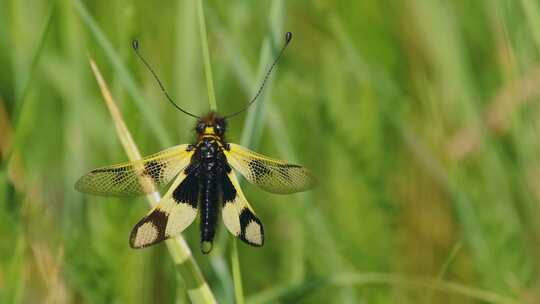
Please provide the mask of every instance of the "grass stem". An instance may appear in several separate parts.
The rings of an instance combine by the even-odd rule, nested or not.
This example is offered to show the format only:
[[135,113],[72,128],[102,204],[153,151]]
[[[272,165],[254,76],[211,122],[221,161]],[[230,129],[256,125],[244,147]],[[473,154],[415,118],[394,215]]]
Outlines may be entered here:
[[244,304],[244,297],[242,281],[240,265],[239,260],[237,244],[236,239],[233,239],[232,243],[231,260],[232,273],[233,273],[234,288],[236,304]]
[[[214,88],[210,57],[208,47],[204,10],[202,0],[198,0],[198,16],[201,40],[207,86],[210,109],[212,111],[217,111],[217,106]],[[238,304],[244,304],[244,299],[241,272],[236,239],[232,239],[231,264],[234,287],[235,302]]]
[[204,9],[203,4],[203,0],[198,0],[198,13],[199,25],[204,64],[207,86],[209,103],[211,111],[217,111],[217,104],[215,95],[210,58],[207,39],[207,34],[205,20]]

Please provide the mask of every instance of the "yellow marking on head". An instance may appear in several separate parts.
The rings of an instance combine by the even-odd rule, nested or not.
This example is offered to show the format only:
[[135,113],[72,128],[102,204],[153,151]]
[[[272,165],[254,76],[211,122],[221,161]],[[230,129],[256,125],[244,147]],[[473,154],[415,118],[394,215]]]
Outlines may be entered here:
[[212,126],[209,126],[205,127],[205,129],[203,133],[205,135],[213,135],[215,134],[214,129],[214,127]]

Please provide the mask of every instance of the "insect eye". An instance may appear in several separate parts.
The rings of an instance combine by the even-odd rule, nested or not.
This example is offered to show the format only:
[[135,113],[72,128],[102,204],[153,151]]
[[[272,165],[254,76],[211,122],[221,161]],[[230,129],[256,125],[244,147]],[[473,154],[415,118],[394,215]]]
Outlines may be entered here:
[[199,123],[196,128],[199,133],[200,133],[204,132],[206,125],[203,123]]
[[224,122],[218,122],[215,127],[216,131],[217,134],[219,135],[223,135],[225,131],[225,126]]
[[223,130],[222,126],[218,124],[218,125],[215,126],[216,133],[220,134],[224,131]]

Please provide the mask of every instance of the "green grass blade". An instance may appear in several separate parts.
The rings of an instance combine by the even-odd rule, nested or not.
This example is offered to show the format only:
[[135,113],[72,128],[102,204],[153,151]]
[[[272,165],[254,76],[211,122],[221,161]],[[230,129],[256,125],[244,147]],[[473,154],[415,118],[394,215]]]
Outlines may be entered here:
[[[206,21],[204,13],[203,0],[198,0],[198,4],[197,9],[199,24],[201,43],[204,63],[209,105],[211,111],[217,111],[217,106],[214,87],[210,56],[208,46],[206,26]],[[233,241],[233,247],[231,253],[231,264],[234,289],[235,302],[238,304],[244,304],[244,297],[243,293],[241,271],[236,242]]]
[[521,0],[521,4],[523,7],[523,11],[529,24],[529,28],[532,33],[537,50],[540,51],[540,12],[539,7],[537,1],[529,0]]
[[21,84],[17,86],[15,107],[13,111],[12,120],[14,129],[16,129],[17,123],[19,117],[19,113],[23,105],[31,84],[36,71],[36,67],[41,57],[46,40],[51,29],[54,18],[56,7],[56,2],[52,1],[50,4],[49,12],[48,12],[43,29],[36,47],[36,50],[32,58],[29,69],[27,75],[21,83]]
[[[16,92],[15,96],[16,100],[11,118],[14,131],[12,147],[20,145],[19,144],[20,139],[18,133],[19,128],[17,128],[25,102],[25,101],[33,80],[37,71],[36,67],[40,59],[49,33],[51,29],[54,18],[56,7],[56,2],[52,1],[50,5],[50,8],[45,21],[45,25],[40,36],[39,42],[37,44],[35,53],[33,54],[27,75],[21,82],[21,84],[16,86]],[[6,152],[6,159],[10,159],[12,150]]]
[[234,284],[234,291],[236,302],[236,304],[244,304],[244,296],[240,264],[238,251],[237,244],[236,240],[233,239],[232,243],[231,258],[231,265]]
[[[284,6],[283,1],[273,1],[270,11],[269,23],[272,30],[266,38],[264,39],[259,60],[259,71],[257,79],[262,79],[275,56],[271,50],[276,49],[273,42],[275,37],[282,37]],[[259,140],[264,122],[264,105],[271,88],[272,79],[269,79],[266,85],[266,90],[262,92],[257,102],[252,105],[248,112],[243,128],[241,139],[241,144],[250,148],[255,148]],[[233,277],[235,281],[235,292],[238,303],[244,303],[243,293],[241,283],[238,251],[237,246],[237,240],[233,240],[232,257]],[[243,179],[240,179],[240,183],[243,184]]]
[[203,56],[205,72],[208,94],[209,103],[211,111],[217,111],[217,105],[214,87],[210,56],[208,46],[206,26],[205,16],[204,13],[203,0],[198,0],[198,5],[197,9],[201,41]]

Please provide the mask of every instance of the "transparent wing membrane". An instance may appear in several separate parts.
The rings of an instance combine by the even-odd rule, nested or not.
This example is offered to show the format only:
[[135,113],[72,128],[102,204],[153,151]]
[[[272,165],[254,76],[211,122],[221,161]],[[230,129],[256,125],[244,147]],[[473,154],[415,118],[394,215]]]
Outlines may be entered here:
[[188,165],[193,151],[187,151],[188,145],[179,145],[147,157],[141,160],[104,167],[93,170],[79,179],[75,186],[78,191],[98,195],[123,196],[134,196],[151,193],[168,184],[183,169]]
[[308,170],[301,166],[287,163],[279,160],[273,159],[249,150],[239,145],[234,144],[230,144],[230,151],[224,151],[230,165],[244,176],[250,182],[269,192],[280,194],[286,194],[304,191],[313,188],[316,184],[316,179]]

